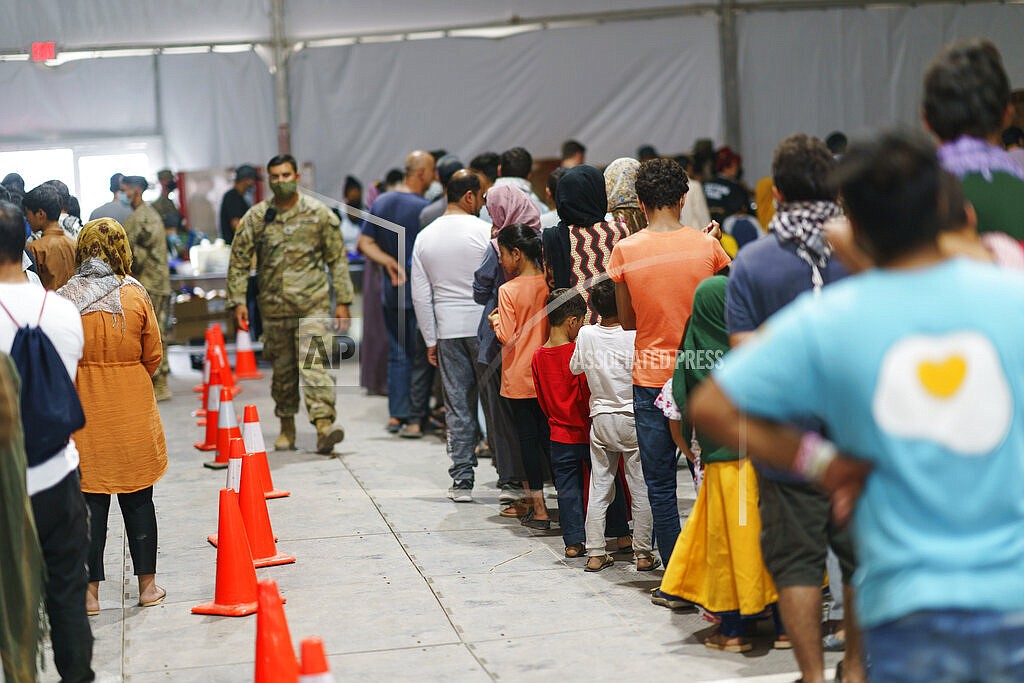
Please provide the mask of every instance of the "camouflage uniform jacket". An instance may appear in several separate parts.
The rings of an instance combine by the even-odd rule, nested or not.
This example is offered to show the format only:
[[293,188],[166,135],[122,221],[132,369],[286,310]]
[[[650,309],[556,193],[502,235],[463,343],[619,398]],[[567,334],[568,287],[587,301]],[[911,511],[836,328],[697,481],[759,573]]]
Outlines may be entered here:
[[161,217],[150,205],[143,202],[132,213],[123,225],[129,239],[133,255],[132,274],[144,286],[151,296],[158,295],[167,295],[171,293],[165,229]]
[[245,305],[247,284],[252,256],[256,256],[259,292],[258,301],[261,314],[266,318],[298,317],[314,314],[330,314],[330,289],[325,266],[329,269],[335,292],[336,303],[349,305],[353,298],[353,289],[338,217],[319,201],[300,193],[298,203],[289,210],[279,212],[270,222],[266,221],[266,214],[272,203],[272,199],[262,201],[250,208],[241,219],[232,243],[227,283],[229,301],[232,306]]

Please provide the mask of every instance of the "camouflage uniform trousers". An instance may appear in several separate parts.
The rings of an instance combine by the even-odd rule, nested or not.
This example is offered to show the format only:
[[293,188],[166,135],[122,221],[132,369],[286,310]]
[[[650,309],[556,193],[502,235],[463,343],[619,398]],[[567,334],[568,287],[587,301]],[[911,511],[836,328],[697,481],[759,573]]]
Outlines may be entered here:
[[273,370],[271,392],[275,405],[275,414],[279,417],[293,417],[298,411],[300,378],[302,384],[306,409],[311,423],[323,418],[334,421],[336,417],[335,404],[336,385],[326,358],[317,350],[325,347],[317,345],[322,341],[329,351],[331,347],[330,314],[325,311],[305,317],[263,318],[264,349],[263,357],[271,361]]
[[160,364],[154,375],[154,380],[158,378],[165,377],[169,374],[168,349],[167,340],[170,333],[170,295],[150,294],[151,302],[156,315],[161,336],[162,356]]

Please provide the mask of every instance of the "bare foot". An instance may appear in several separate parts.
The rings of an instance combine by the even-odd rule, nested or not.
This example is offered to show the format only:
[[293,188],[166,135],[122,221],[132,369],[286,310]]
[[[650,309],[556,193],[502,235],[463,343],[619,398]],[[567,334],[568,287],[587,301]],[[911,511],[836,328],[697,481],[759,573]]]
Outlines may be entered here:
[[616,545],[618,551],[620,552],[632,549],[632,536],[622,536],[617,538]]
[[139,604],[142,606],[151,606],[161,603],[166,596],[166,591],[157,585],[155,579],[155,574],[149,575],[141,575],[138,577],[139,583]]
[[98,598],[99,582],[90,582],[87,587],[86,602],[86,610],[88,615],[92,616],[98,614],[100,611],[100,606]]

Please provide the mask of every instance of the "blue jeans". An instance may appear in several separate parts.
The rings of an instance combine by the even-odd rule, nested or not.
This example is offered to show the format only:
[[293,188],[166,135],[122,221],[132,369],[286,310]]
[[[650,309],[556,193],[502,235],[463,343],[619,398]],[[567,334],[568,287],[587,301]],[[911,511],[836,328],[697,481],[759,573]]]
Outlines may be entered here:
[[676,491],[676,474],[675,445],[670,432],[667,419],[654,402],[661,389],[633,385],[633,399],[636,427],[642,467],[653,517],[653,535],[664,566],[668,566],[676,540],[680,532],[680,523]]
[[1009,613],[962,610],[931,610],[916,612],[902,618],[866,630],[867,653],[870,660],[870,675],[872,683],[1006,683],[1024,681],[1024,612]]
[[[419,334],[414,310],[385,307],[384,314],[389,343],[387,365],[388,404],[390,417],[415,424],[421,424],[427,414],[434,369],[427,361],[425,346]],[[404,320],[404,330],[399,329],[399,320]]]
[[559,523],[562,530],[563,540],[566,546],[585,543],[585,515],[582,482],[584,464],[590,462],[590,444],[566,444],[551,440],[550,445],[550,456],[552,475],[557,492],[559,511]]

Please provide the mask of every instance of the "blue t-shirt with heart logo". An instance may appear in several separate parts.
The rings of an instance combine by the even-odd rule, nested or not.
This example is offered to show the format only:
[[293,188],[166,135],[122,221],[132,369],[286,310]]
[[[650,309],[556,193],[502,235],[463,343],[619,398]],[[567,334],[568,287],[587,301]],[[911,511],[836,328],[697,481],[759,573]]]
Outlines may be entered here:
[[808,416],[820,419],[841,451],[875,465],[854,515],[853,527],[860,565],[853,584],[858,588],[859,617],[866,627],[878,625],[920,610],[953,609],[1024,611],[1024,275],[957,258],[917,270],[873,270],[825,288],[818,297],[806,293],[777,314],[757,337],[727,356],[713,378],[733,403],[748,414],[785,422]]

